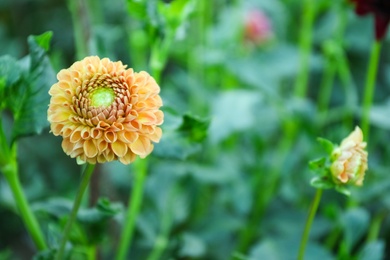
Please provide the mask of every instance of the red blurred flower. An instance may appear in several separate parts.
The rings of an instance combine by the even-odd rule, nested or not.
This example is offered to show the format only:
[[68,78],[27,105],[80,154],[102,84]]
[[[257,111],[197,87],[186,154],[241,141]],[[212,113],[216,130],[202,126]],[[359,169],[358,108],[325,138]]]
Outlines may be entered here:
[[358,15],[365,15],[369,13],[373,13],[375,20],[375,34],[377,40],[381,40],[385,35],[390,21],[390,0],[351,0],[357,5],[355,10]]

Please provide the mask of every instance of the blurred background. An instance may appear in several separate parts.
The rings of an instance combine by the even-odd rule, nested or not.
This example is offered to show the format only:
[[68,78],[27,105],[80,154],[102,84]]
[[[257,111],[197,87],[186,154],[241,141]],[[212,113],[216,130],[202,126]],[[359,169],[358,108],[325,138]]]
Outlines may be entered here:
[[[373,16],[358,17],[349,1],[245,0],[142,1],[138,0],[56,0],[0,0],[0,56],[9,54],[19,60],[29,53],[27,37],[52,31],[53,35],[48,55],[55,73],[87,55],[95,55],[121,61],[136,71],[147,70],[155,76],[161,88],[165,117],[162,139],[150,157],[143,202],[128,259],[153,259],[150,253],[160,249],[159,259],[295,259],[308,209],[315,191],[309,184],[313,176],[307,165],[308,161],[324,155],[324,151],[316,140],[320,136],[338,143],[360,123],[363,89],[371,46],[374,40]],[[369,168],[362,188],[352,188],[351,198],[331,190],[325,192],[312,228],[311,237],[306,253],[307,259],[389,259],[390,224],[388,214],[390,206],[389,150],[390,132],[390,89],[389,42],[387,37],[383,42],[373,106],[371,112],[371,130],[368,138]],[[80,180],[80,167],[62,151],[60,137],[52,136],[47,126],[40,134],[21,138],[18,143],[18,159],[23,187],[43,229],[50,246],[56,246]],[[80,232],[72,236],[71,241],[79,251],[71,259],[84,259],[83,250],[97,244],[96,259],[112,259],[116,249],[126,206],[134,183],[134,168],[115,162],[97,166],[79,221]],[[6,180],[0,174],[0,259],[31,259],[36,252],[18,214]],[[3,111],[1,117],[6,135],[10,134],[13,118],[9,111]],[[102,206],[106,211],[104,217],[90,217],[94,209],[101,213]],[[306,27],[302,25],[304,19],[309,19]]]

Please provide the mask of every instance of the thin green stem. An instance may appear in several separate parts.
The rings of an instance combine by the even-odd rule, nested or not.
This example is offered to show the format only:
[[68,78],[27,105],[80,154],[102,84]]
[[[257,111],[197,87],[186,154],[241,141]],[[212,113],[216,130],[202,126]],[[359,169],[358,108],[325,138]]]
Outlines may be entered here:
[[68,0],[68,7],[71,13],[74,31],[74,39],[76,47],[77,59],[82,59],[87,56],[91,53],[90,47],[92,35],[92,33],[88,11],[88,5],[86,0]]
[[325,69],[320,87],[318,102],[318,110],[321,114],[325,116],[329,106],[329,103],[331,96],[335,73],[335,67],[334,67],[332,54],[328,54]]
[[380,212],[382,213],[378,213],[374,218],[371,223],[367,237],[367,242],[371,242],[377,240],[377,239],[379,235],[382,223],[387,214],[387,212]]
[[82,199],[85,191],[88,185],[94,169],[95,165],[96,164],[91,164],[87,163],[83,173],[82,178],[73,206],[71,213],[64,229],[64,231],[60,246],[55,259],[58,260],[63,260],[64,256],[65,246],[69,237],[70,232],[73,224],[76,219],[78,210],[81,204]]
[[9,161],[8,164],[1,168],[1,170],[4,174],[9,184],[19,211],[24,223],[38,250],[44,250],[47,248],[45,240],[41,230],[37,221],[30,207],[23,191],[21,185],[18,175],[18,168],[16,160],[16,151],[15,147],[11,150],[15,151]]
[[299,43],[300,55],[300,70],[297,78],[295,84],[295,96],[299,97],[303,97],[306,95],[309,76],[309,68],[310,56],[312,48],[312,32],[313,24],[315,16],[315,5],[316,1],[312,0],[305,0],[302,5],[304,9],[302,11],[302,20]]
[[150,61],[150,65],[152,73],[153,76],[156,81],[156,82],[160,82],[162,72],[166,65],[169,54],[169,50],[174,38],[174,33],[172,30],[168,30],[166,34],[163,39],[157,40],[156,40],[154,45],[152,47]]
[[315,196],[311,205],[309,213],[306,222],[304,230],[299,249],[298,258],[296,259],[300,260],[304,259],[305,250],[306,246],[308,240],[311,227],[313,221],[320,202],[323,190],[321,189],[317,189],[316,192]]
[[141,206],[143,196],[144,184],[145,179],[147,171],[147,159],[139,159],[134,163],[135,169],[135,181],[134,186],[132,192],[130,196],[128,208],[126,215],[124,229],[123,229],[116,258],[116,260],[122,260],[126,259],[127,254],[128,250],[131,246],[131,244],[134,232],[136,220],[138,216]]
[[370,115],[370,110],[372,105],[375,88],[376,77],[377,73],[380,56],[381,45],[381,41],[375,41],[372,46],[370,58],[368,68],[363,99],[363,108],[362,121],[361,126],[362,124],[362,130],[366,137],[367,142],[369,137]]
[[[161,224],[161,231],[157,238],[156,238],[153,249],[149,255],[146,259],[149,260],[156,260],[161,259],[161,257],[168,245],[169,239],[169,232],[171,228],[172,224],[172,207],[168,207],[167,209],[163,211],[163,214]],[[175,187],[171,190],[167,204],[168,205],[174,205],[173,201],[180,192],[179,186],[175,184]]]

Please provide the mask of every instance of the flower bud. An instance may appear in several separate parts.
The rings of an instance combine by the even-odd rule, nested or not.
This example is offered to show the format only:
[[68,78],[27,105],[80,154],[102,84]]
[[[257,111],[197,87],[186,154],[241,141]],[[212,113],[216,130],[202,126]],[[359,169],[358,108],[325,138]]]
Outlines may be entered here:
[[364,175],[368,167],[367,164],[367,160],[368,154],[365,150],[367,144],[363,140],[363,134],[360,128],[356,127],[354,131],[347,137],[341,142],[340,146],[336,147],[332,152],[331,159],[332,163],[330,169],[333,177],[336,182],[340,184],[351,184],[359,186],[363,184]]

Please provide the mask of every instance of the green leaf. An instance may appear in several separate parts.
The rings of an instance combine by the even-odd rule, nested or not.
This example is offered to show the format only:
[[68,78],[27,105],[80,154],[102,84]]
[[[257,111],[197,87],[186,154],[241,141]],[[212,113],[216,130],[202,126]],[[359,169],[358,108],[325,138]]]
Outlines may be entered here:
[[[19,81],[22,75],[22,71],[16,59],[8,55],[5,55],[0,57],[0,78],[4,78],[6,80],[5,82],[6,87],[9,87],[13,85],[18,81]],[[0,90],[1,92],[1,87]]]
[[335,185],[332,181],[327,179],[328,178],[320,177],[316,177],[312,178],[312,179],[310,183],[311,185],[312,186],[318,189],[329,189],[334,187]]
[[336,185],[338,186],[335,186],[335,190],[338,192],[343,194],[347,196],[350,196],[351,194],[350,190],[345,186],[340,185]]
[[163,108],[164,112],[163,136],[159,143],[155,145],[153,154],[161,158],[165,158],[183,160],[189,156],[198,152],[201,148],[201,142],[206,138],[209,120],[203,119],[196,116],[188,115],[182,115],[170,107]]
[[183,23],[194,10],[195,8],[195,4],[193,0],[175,0],[168,4],[160,1],[158,7],[159,13],[161,13],[164,17],[170,29],[174,31]]
[[11,107],[14,114],[14,125],[12,131],[12,142],[21,137],[34,134],[39,134],[44,128],[48,126],[47,115],[47,108],[50,98],[48,92],[51,86],[55,81],[55,74],[48,58],[45,50],[46,49],[52,33],[46,33],[39,36],[30,36],[28,39],[28,43],[30,51],[30,55],[28,56],[29,66],[23,81],[12,93],[13,97]]
[[33,260],[51,260],[55,258],[56,253],[56,249],[52,248],[42,251],[38,252],[33,258]]
[[210,122],[210,120],[198,117],[198,116],[191,115],[186,113],[183,117],[183,122],[181,126],[180,126],[178,130],[185,135],[192,141],[197,142],[202,142],[207,136],[207,132]]
[[20,80],[22,76],[22,70],[16,59],[8,55],[0,56],[0,111],[6,107],[10,107],[8,103],[9,99],[7,98],[12,90],[17,84]]
[[310,170],[311,170],[322,175],[323,173],[327,171],[325,167],[326,161],[326,157],[321,157],[323,158],[316,159],[309,162],[309,166]]
[[87,234],[88,243],[93,244],[98,243],[107,233],[107,229],[108,221],[120,212],[124,210],[122,204],[115,203],[111,203],[108,199],[104,198],[100,198],[95,207],[90,209],[81,209],[78,213],[77,218],[85,232],[81,232]]
[[147,13],[146,2],[141,0],[129,0],[127,1],[128,13],[138,19],[144,19],[147,15]]
[[37,44],[46,51],[48,51],[50,46],[51,39],[53,34],[51,31],[49,31],[37,36],[33,36],[34,39]]
[[343,215],[341,219],[342,227],[344,231],[344,235],[343,240],[344,240],[350,253],[354,247],[356,247],[363,237],[367,233],[370,222],[370,216],[367,210],[363,208],[349,208]]
[[324,138],[318,137],[320,138],[317,138],[318,141],[323,147],[328,154],[331,155],[333,150],[334,150],[335,146],[332,142]]
[[122,205],[116,203],[112,204],[111,203],[107,198],[100,198],[97,203],[97,204],[94,208],[90,209],[83,209],[79,211],[78,216],[78,220],[83,223],[93,224],[97,224],[111,218],[123,210],[123,209]]
[[385,259],[385,245],[384,241],[371,241],[373,242],[366,243],[360,253],[358,259],[363,260],[380,260]]

